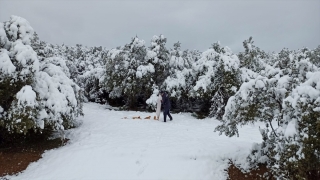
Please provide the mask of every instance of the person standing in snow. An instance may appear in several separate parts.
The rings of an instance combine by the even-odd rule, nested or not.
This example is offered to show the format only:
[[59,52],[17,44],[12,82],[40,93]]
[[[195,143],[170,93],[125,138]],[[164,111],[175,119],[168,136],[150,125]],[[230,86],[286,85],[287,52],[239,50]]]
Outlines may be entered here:
[[160,92],[157,100],[156,118],[154,119],[159,120],[160,116],[161,109],[162,99],[161,93]]
[[171,104],[167,93],[163,91],[161,91],[162,100],[163,110],[164,118],[164,122],[166,122],[166,116],[168,115],[170,119],[170,121],[172,121],[172,117],[170,113]]

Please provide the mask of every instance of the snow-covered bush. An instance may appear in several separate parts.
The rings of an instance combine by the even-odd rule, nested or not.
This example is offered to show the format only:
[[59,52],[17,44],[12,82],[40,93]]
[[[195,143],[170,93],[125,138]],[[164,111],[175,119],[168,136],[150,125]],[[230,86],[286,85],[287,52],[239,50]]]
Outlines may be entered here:
[[[92,48],[85,49],[84,54],[85,54],[84,59],[84,71],[80,73],[77,71],[78,72],[73,74],[75,74],[74,80],[78,85],[84,89],[84,94],[86,98],[90,101],[99,102],[99,103],[104,102],[106,101],[106,97],[104,97],[104,90],[105,68],[105,60],[107,52],[106,50],[101,47],[90,47]],[[78,70],[76,66],[70,61],[67,62],[69,62],[68,67],[74,69]]]
[[265,163],[271,171],[273,176],[279,179],[318,179],[320,176],[320,131],[319,127],[320,115],[319,111],[320,107],[320,92],[319,87],[320,81],[319,76],[320,71],[313,73],[311,72],[307,73],[307,80],[293,89],[289,96],[282,101],[282,105],[283,107],[281,123],[274,131],[269,133],[270,130],[267,125],[265,129],[261,129],[261,133],[263,138],[263,143],[253,145],[252,155],[251,153],[248,157],[248,161],[255,167],[258,163]]
[[14,42],[18,40],[21,40],[22,43],[28,45],[26,44],[30,45],[30,42],[33,35],[34,30],[33,29],[30,25],[29,22],[22,18],[23,17],[15,16],[14,15],[10,17],[10,20],[4,23],[4,29],[7,35],[7,37],[6,38],[4,37],[1,38],[7,39],[11,42]]
[[237,93],[229,99],[227,104],[225,108],[225,113],[223,117],[223,124],[217,127],[220,132],[224,132],[227,136],[231,136],[238,135],[237,125],[242,125],[259,121],[263,121],[268,123],[272,126],[271,121],[278,121],[279,114],[282,107],[281,103],[286,94],[287,90],[275,79],[269,79],[265,77],[260,76],[255,79],[243,84],[242,85]]
[[107,59],[106,74],[106,79],[105,85],[106,83],[106,89],[109,94],[110,99],[116,98],[121,96],[123,92],[122,89],[121,85],[123,77],[126,74],[121,70],[126,70],[125,66],[126,64],[127,63],[122,63],[123,59],[122,53],[123,55],[122,47],[118,47],[120,48],[110,50],[107,55]]
[[50,57],[54,57],[55,55],[55,48],[54,46],[43,41],[42,42],[35,31],[34,33],[31,40],[31,44],[30,44],[34,51],[37,53],[39,61],[41,62],[42,61],[46,58]]
[[[51,58],[51,62],[61,67],[68,77],[81,87],[83,92],[85,101],[104,102],[107,100],[104,96],[105,91],[104,90],[105,66],[106,62],[105,61],[106,55],[108,51],[100,46],[101,47],[86,47],[79,44],[75,46],[57,45],[53,45],[40,40],[37,34],[34,33],[31,43],[32,48],[37,52],[39,61],[42,61],[46,58]],[[56,59],[63,59],[63,62],[57,62]],[[68,69],[68,71],[65,70]]]
[[158,36],[156,35],[152,38],[151,42],[151,46],[147,49],[146,59],[148,63],[152,64],[154,68],[154,72],[151,77],[155,84],[160,87],[169,74],[169,63],[170,59],[169,52],[165,46],[167,39],[162,35]]
[[[193,97],[199,98],[203,100],[201,103],[206,105],[204,107],[208,109],[210,116],[220,118],[223,114],[225,105],[230,96],[234,94],[240,85],[240,80],[239,61],[236,55],[234,55],[228,47],[221,47],[219,42],[213,44],[211,48],[206,51],[202,53],[201,58],[193,64],[193,75],[196,79],[193,89],[190,94]],[[205,104],[209,103],[209,107]]]
[[306,76],[306,81],[297,86],[287,98],[283,102],[283,125],[278,128],[275,146],[270,153],[273,155],[271,168],[273,173],[278,177],[288,179],[292,178],[301,179],[312,179],[311,176],[320,177],[320,133],[319,129],[320,119],[320,71],[316,72],[308,72]]
[[319,68],[320,68],[320,44],[316,49],[312,50],[309,50],[309,52],[307,52],[307,58],[311,59],[310,60],[310,62],[311,62]]
[[171,97],[172,103],[174,108],[181,111],[192,111],[192,106],[193,108],[192,102],[194,102],[190,96],[190,93],[194,85],[195,79],[193,75],[192,65],[194,62],[194,56],[193,51],[181,51],[180,48],[181,44],[178,42],[174,44],[174,49],[170,53],[171,57],[170,58],[169,66],[170,66],[169,70],[170,74],[165,80],[161,87],[161,89],[168,91]]
[[238,92],[230,98],[226,106],[222,122],[215,130],[230,136],[239,135],[238,130],[239,126],[258,121],[266,122],[266,126],[260,129],[263,139],[262,143],[253,145],[252,152],[248,157],[248,161],[251,163],[252,167],[256,167],[258,163],[265,163],[270,169],[274,176],[280,179],[288,179],[292,178],[301,179],[307,179],[311,177],[320,177],[320,159],[319,123],[320,95],[319,86],[320,82],[319,75],[320,70],[311,62],[307,55],[309,51],[304,49],[294,52],[283,50],[278,55],[278,61],[271,66],[262,62],[263,67],[258,76],[242,84]]
[[240,67],[243,67],[251,70],[255,72],[259,72],[264,69],[264,65],[263,61],[267,56],[267,54],[259,48],[257,47],[253,44],[255,42],[251,39],[253,38],[251,36],[249,39],[244,41],[243,43],[244,49],[245,47],[245,52],[240,52],[238,55],[240,62]]
[[[33,126],[34,117],[31,116],[38,112],[34,109],[36,103],[30,101],[34,101],[32,88],[29,87],[34,81],[34,76],[39,70],[39,62],[36,54],[30,46],[30,34],[33,35],[33,29],[25,19],[12,15],[9,21],[0,24],[2,44],[0,51],[0,100],[0,105],[2,110],[0,122],[1,126],[7,128],[7,130],[17,129],[16,132],[25,132],[25,129]],[[26,98],[26,94],[31,96],[30,99]],[[31,112],[32,107],[36,112]],[[18,125],[23,124],[22,127]],[[16,116],[14,112],[17,112]]]
[[80,89],[64,72],[62,68],[56,65],[51,63],[50,59],[41,63],[40,68],[40,72],[36,74],[34,88],[38,95],[39,101],[39,105],[41,110],[39,115],[39,119],[43,121],[44,127],[52,128],[53,130],[66,129],[73,127],[77,124],[76,119],[77,116],[82,115],[82,95]]
[[82,114],[82,105],[80,93],[80,88],[73,82],[69,78],[69,71],[65,64],[64,60],[57,58],[42,58],[40,63],[37,54],[30,45],[33,34],[33,29],[25,19],[12,15],[9,21],[0,24],[0,37],[1,41],[0,58],[0,128],[10,133],[26,134],[31,130],[35,131],[58,130],[70,128],[76,124],[76,117]]
[[191,69],[183,68],[185,69],[179,70],[175,69],[174,73],[167,77],[162,86],[162,90],[164,90],[168,91],[171,97],[173,108],[174,108],[180,111],[192,111],[193,106],[192,103],[192,97],[190,97],[190,92],[192,91],[194,84],[194,77]]
[[11,103],[11,104],[10,108],[6,111],[5,110],[4,118],[2,122],[3,125],[9,132],[22,133],[26,134],[29,129],[37,129],[42,124],[38,124],[38,120],[39,108],[38,102],[36,98],[36,94],[30,85],[25,85],[16,95],[14,99]]
[[177,70],[181,71],[184,69],[190,69],[194,60],[191,55],[188,54],[191,52],[187,51],[181,51],[181,43],[179,42],[175,43],[174,42],[174,47],[170,52],[169,70],[170,74],[174,73],[176,69]]
[[124,98],[125,104],[128,108],[136,108],[140,98],[142,99],[140,103],[144,104],[146,99],[151,95],[152,91],[152,86],[154,82],[152,79],[152,77],[155,71],[154,65],[150,63],[145,59],[146,55],[146,50],[144,41],[134,37],[129,44],[119,48],[110,50],[107,56],[106,75],[106,89],[109,94],[109,97],[113,99],[122,97]]
[[146,101],[146,103],[149,107],[150,108],[153,110],[156,110],[158,97],[160,92],[160,91],[159,87],[154,84],[152,88],[153,90],[153,91],[151,95]]
[[240,63],[237,56],[233,54],[228,47],[218,50],[219,46],[218,44],[214,44],[216,51],[221,51],[219,60],[216,68],[214,73],[215,77],[213,83],[214,87],[215,87],[214,91],[215,91],[213,96],[211,100],[211,105],[209,117],[214,117],[217,119],[221,120],[224,114],[225,110],[225,106],[229,98],[234,95],[240,86],[241,82],[240,69],[239,70]]

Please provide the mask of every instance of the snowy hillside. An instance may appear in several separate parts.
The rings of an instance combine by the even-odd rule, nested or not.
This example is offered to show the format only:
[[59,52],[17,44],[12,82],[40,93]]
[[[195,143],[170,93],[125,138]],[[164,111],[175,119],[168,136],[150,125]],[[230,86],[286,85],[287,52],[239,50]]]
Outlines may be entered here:
[[24,179],[42,180],[71,179],[146,179],[225,179],[227,174],[224,170],[228,167],[229,158],[238,162],[242,162],[245,167],[245,158],[252,146],[253,142],[261,142],[261,136],[257,127],[251,126],[246,126],[240,129],[240,137],[229,138],[225,136],[219,136],[218,133],[213,132],[214,128],[219,124],[217,120],[211,119],[198,120],[194,118],[189,114],[173,114],[174,120],[166,123],[160,121],[141,119],[142,120],[124,119],[120,119],[126,117],[141,116],[142,118],[155,114],[142,112],[126,111],[119,111],[107,110],[104,106],[92,103],[88,103],[84,105],[84,112],[83,123],[81,127],[67,131],[67,137],[71,139],[66,146],[48,151],[43,156],[39,161],[31,164],[27,169],[17,176],[6,177],[13,180]]

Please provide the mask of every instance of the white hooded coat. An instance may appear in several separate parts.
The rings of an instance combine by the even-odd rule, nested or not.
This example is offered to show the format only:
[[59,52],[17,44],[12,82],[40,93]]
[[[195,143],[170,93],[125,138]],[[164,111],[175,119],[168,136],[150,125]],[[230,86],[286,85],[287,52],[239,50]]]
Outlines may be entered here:
[[160,93],[157,100],[157,106],[156,113],[157,117],[160,117],[161,107],[161,105],[162,97]]

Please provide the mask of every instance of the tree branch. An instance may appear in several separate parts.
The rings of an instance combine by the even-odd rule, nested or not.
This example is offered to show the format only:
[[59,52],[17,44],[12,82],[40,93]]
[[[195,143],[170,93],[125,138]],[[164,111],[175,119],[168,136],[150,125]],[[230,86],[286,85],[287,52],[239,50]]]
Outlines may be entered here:
[[270,125],[275,136],[278,137],[275,132],[270,119],[268,119]]

